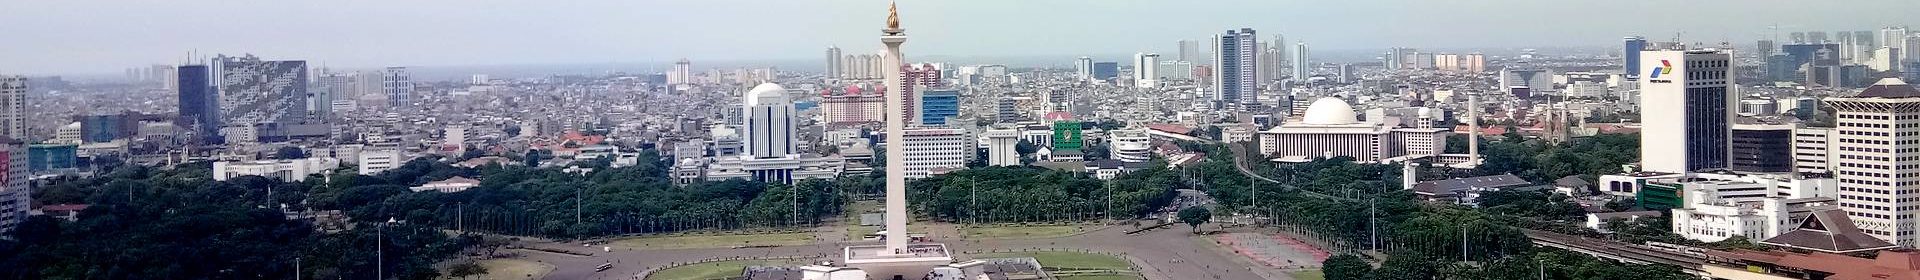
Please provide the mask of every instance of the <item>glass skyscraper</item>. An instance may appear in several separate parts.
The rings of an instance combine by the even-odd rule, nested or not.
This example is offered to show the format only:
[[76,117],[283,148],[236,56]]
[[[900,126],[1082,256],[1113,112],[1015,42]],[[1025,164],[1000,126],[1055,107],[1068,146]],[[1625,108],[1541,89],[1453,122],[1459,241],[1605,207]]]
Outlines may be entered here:
[[1624,38],[1624,43],[1623,56],[1624,60],[1623,67],[1626,79],[1631,80],[1637,80],[1640,76],[1641,71],[1637,68],[1640,66],[1640,52],[1645,50],[1647,42],[1643,37],[1634,36]]
[[948,118],[958,115],[959,109],[959,91],[955,89],[928,89],[922,92],[921,101],[921,124],[925,126],[946,126]]

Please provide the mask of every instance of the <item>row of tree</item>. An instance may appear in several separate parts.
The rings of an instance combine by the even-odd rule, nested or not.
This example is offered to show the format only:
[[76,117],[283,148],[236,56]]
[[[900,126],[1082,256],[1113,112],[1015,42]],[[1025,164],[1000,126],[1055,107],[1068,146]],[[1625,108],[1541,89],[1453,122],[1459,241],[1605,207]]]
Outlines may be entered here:
[[[954,222],[1037,222],[1098,219],[1109,217],[1121,219],[1146,215],[1170,203],[1175,195],[1174,188],[1181,185],[1179,171],[1166,169],[1164,162],[1155,162],[1146,167],[1107,181],[1092,178],[1083,172],[1053,170],[1037,167],[988,167],[968,169],[914,181],[909,185],[909,199],[923,216]],[[1113,212],[1106,212],[1110,205]]]
[[439,274],[430,265],[480,241],[476,237],[447,235],[433,228],[405,222],[386,223],[364,220],[338,232],[321,232],[306,220],[288,219],[278,208],[279,202],[300,202],[309,184],[272,182],[255,176],[221,182],[213,181],[209,166],[202,164],[167,170],[128,165],[98,178],[58,181],[38,192],[51,202],[91,204],[71,223],[47,216],[35,216],[18,225],[11,240],[0,240],[0,278],[13,279],[290,279],[299,276],[324,279],[394,277],[405,279],[431,279]]

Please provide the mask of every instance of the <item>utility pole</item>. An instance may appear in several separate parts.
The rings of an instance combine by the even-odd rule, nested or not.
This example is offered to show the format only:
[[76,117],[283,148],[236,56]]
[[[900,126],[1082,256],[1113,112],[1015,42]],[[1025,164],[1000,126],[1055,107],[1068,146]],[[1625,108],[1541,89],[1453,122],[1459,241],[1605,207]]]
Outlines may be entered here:
[[457,211],[457,217],[456,219],[457,223],[457,229],[463,233],[464,233],[464,203],[456,203]]
[[1106,183],[1107,193],[1106,210],[1105,212],[1106,220],[1111,221],[1113,216],[1111,214],[1113,198],[1112,194],[1113,186],[1110,178]]
[[1461,249],[1462,248],[1462,261],[1464,262],[1468,260],[1468,251],[1467,232],[1466,225],[1462,224],[1460,227],[1461,231],[1462,241]]
[[791,215],[790,226],[798,226],[798,204],[797,200],[798,196],[798,185],[789,185],[790,189],[792,204],[792,211]]
[[1379,242],[1377,226],[1377,207],[1375,204],[1375,200],[1370,198],[1369,201],[1369,224],[1371,245],[1370,247],[1373,252],[1378,253],[1379,251]]
[[376,280],[384,279],[384,229],[385,223],[382,223],[377,226],[377,239],[376,237],[377,249]]
[[583,188],[576,188],[576,214],[575,216],[576,220],[575,224],[581,223],[581,212],[583,200]]
[[302,275],[301,274],[302,269],[301,268],[301,259],[300,257],[296,257],[296,265],[295,276],[296,276],[295,280],[300,280]]
[[979,214],[978,210],[977,189],[977,181],[969,177],[969,181],[971,185],[970,190],[970,194],[971,206],[969,207],[972,213],[970,215],[970,220],[973,224],[978,225],[978,218]]

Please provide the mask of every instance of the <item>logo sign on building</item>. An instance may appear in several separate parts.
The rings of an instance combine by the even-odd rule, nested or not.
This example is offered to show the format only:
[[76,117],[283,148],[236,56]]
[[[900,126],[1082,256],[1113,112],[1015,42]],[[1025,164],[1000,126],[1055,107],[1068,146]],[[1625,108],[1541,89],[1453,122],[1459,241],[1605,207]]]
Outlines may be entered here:
[[[1652,68],[1648,76],[1649,79],[1658,79],[1663,75],[1671,76],[1674,67],[1669,60],[1663,60],[1661,60],[1661,66]],[[1671,80],[1650,80],[1650,82],[1657,83],[1671,83]]]

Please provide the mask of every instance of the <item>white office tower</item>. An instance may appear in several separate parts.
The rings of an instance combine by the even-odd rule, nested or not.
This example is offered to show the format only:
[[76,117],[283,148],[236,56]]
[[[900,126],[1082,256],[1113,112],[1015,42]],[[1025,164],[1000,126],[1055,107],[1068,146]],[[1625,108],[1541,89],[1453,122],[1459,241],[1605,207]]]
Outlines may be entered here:
[[690,61],[688,59],[682,58],[674,64],[672,71],[668,73],[668,83],[676,85],[681,84],[687,84],[691,83]]
[[1297,44],[1297,47],[1294,54],[1295,56],[1293,63],[1293,79],[1298,82],[1306,82],[1311,76],[1313,70],[1309,53],[1308,45],[1303,42]]
[[1920,91],[1898,79],[1888,78],[1880,81],[1852,97],[1831,97],[1824,100],[1827,105],[1836,109],[1833,148],[1836,169],[1834,174],[1839,183],[1838,202],[1862,231],[1877,238],[1909,248],[1916,247],[1916,214],[1920,214],[1920,177],[1909,172],[1920,166],[1920,152],[1915,151],[1920,144]]
[[1158,74],[1157,81],[1188,81],[1192,80],[1192,74],[1194,67],[1194,63],[1187,61],[1161,61],[1155,70]]
[[889,149],[893,143],[900,143],[905,150],[901,161],[906,167],[904,177],[914,179],[926,178],[931,176],[965,168],[966,158],[972,152],[969,139],[964,130],[951,128],[918,128],[905,130],[898,138],[889,135],[888,141]]
[[843,68],[846,67],[841,49],[836,46],[829,46],[825,54],[826,55],[824,77],[828,79],[835,79],[842,78]]
[[1199,62],[1205,59],[1200,51],[1200,49],[1197,41],[1189,40],[1181,40],[1177,42],[1178,52],[1176,61]]
[[405,67],[386,67],[382,81],[383,89],[386,94],[390,108],[405,108],[411,105],[412,101],[414,86],[410,78],[410,74]]
[[789,97],[786,89],[779,85],[771,83],[765,83],[757,86],[747,92],[743,97],[743,106],[745,130],[749,136],[744,138],[748,153],[755,158],[783,158],[790,154],[796,154],[796,129],[798,125],[795,116],[796,111]]
[[1093,63],[1092,58],[1085,56],[1077,57],[1075,64],[1076,74],[1076,79],[1079,81],[1091,81],[1093,78]]
[[1137,53],[1134,57],[1133,77],[1136,87],[1145,88],[1153,88],[1158,87],[1159,71],[1159,55],[1152,53]]
[[1732,83],[1730,56],[1728,52],[1715,50],[1696,50],[1692,51],[1641,51],[1641,71],[1646,71],[1639,81],[1641,100],[1641,114],[1645,120],[1660,120],[1644,122],[1641,137],[1641,163],[1643,171],[1679,173],[1728,168],[1729,164],[1731,131],[1730,121],[1735,111],[1729,110],[1737,100],[1731,97],[1729,87]]
[[1012,129],[1003,129],[996,128],[987,131],[984,135],[988,143],[988,165],[993,166],[1017,166],[1022,164],[1021,158],[1017,150],[1017,145],[1020,140],[1020,132]]
[[26,95],[28,90],[27,79],[23,76],[8,76],[0,75],[0,133],[4,133],[6,137],[22,141],[29,141],[28,129]]
[[1114,130],[1109,133],[1109,138],[1107,142],[1111,146],[1109,147],[1112,158],[1124,162],[1148,162],[1151,158],[1152,151],[1151,139],[1148,132],[1144,130]]
[[1890,47],[1902,50],[1901,58],[1909,58],[1916,54],[1916,50],[1908,49],[1911,34],[1908,28],[1904,26],[1898,27],[1887,27],[1880,30],[1880,46],[1885,47]]

